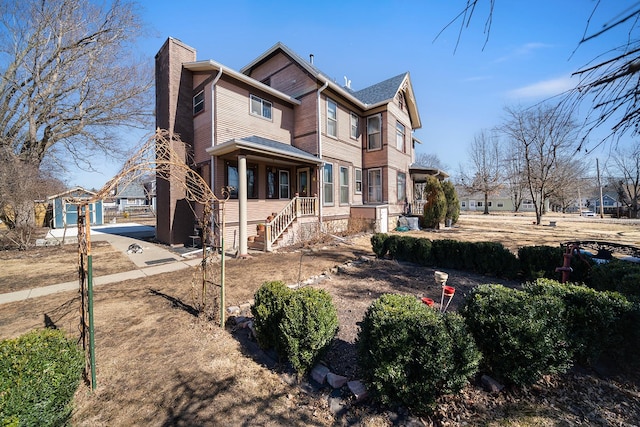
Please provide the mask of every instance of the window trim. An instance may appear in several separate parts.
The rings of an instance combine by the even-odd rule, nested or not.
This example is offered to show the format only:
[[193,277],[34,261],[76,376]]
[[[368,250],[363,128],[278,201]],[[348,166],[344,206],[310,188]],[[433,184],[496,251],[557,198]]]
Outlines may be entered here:
[[[322,168],[322,180],[323,202],[323,206],[334,206],[335,202],[334,186],[333,163],[325,162]],[[325,181],[326,175],[326,167],[330,167],[331,171],[329,177],[332,180],[328,181]],[[327,201],[327,194],[326,189],[327,191],[327,186],[330,186],[331,201]]]
[[[326,135],[333,138],[338,138],[338,103],[327,97],[326,119],[327,117],[326,128]],[[331,113],[330,107],[331,103],[335,108],[335,117],[330,117],[330,111]],[[334,134],[329,133],[330,126],[330,122],[332,122],[334,127]]]
[[[359,116],[353,112],[350,112],[350,137],[353,139],[357,140],[359,136]],[[355,124],[354,122],[355,119]]]
[[[250,194],[249,189],[250,181],[247,176],[247,195],[247,199],[259,199],[259,191],[258,186],[259,182],[258,177],[258,166],[255,164],[248,164],[246,169],[247,175],[252,171],[253,175],[253,192],[254,193]],[[229,168],[235,168],[239,184],[239,178],[238,163],[231,161],[226,161],[224,171],[224,181],[226,186],[229,186]],[[231,192],[230,199],[238,199],[239,195],[238,191],[239,189],[238,187],[234,187],[236,192]]]
[[[367,151],[376,151],[382,149],[382,115],[380,113],[367,117]],[[374,118],[378,119],[378,124],[379,124],[377,132],[373,133],[370,132],[369,121]],[[371,142],[371,135],[375,135],[377,134],[379,138],[379,146],[372,147]]]
[[[347,205],[350,203],[349,172],[349,168],[345,166],[339,166],[339,185],[340,189],[339,194],[339,205]],[[343,193],[343,189],[347,200],[345,201],[342,199]],[[343,182],[343,170],[346,174]]]
[[[362,186],[363,182],[362,169],[360,168],[355,168],[354,171],[354,193],[357,194],[362,194]],[[359,174],[359,178],[358,180],[358,176]]]
[[[367,203],[383,203],[383,181],[382,168],[372,168],[367,170],[367,186],[368,190],[367,197]],[[378,172],[380,177],[379,192],[379,196],[380,194],[379,200],[375,200],[371,198],[372,191],[375,187],[374,188],[372,184],[371,173]]]
[[[406,173],[404,172],[397,172],[397,199],[398,203],[403,203],[407,201],[407,182]],[[403,193],[404,193],[401,198],[400,191],[400,179],[401,175],[403,178]]]
[[[396,149],[404,153],[406,152],[406,126],[399,121],[396,121]],[[400,142],[401,142],[402,147],[398,147]]]
[[[286,200],[291,198],[291,187],[290,174],[289,170],[283,169],[279,169],[278,172],[278,198],[282,200]],[[287,178],[286,189],[287,192],[286,197],[283,197],[282,192],[282,174],[286,174]]]
[[[261,118],[266,120],[273,121],[273,103],[258,96],[250,93],[250,98],[249,109],[250,115]],[[260,102],[260,113],[254,112],[253,104],[254,100]],[[268,104],[269,117],[264,116],[265,108]]]
[[[197,94],[193,96],[193,105],[192,103],[193,111],[193,116],[197,115],[205,110],[205,97],[204,90],[200,90]],[[201,97],[201,100],[198,100],[199,97]]]

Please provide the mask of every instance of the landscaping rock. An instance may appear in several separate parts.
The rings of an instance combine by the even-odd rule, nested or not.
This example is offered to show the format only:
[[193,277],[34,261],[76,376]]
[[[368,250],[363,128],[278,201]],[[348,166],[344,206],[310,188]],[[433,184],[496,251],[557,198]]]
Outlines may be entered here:
[[328,368],[326,366],[322,365],[317,365],[312,369],[311,374],[312,379],[316,381],[320,385],[324,384],[328,373],[330,372]]
[[484,388],[488,391],[494,393],[498,393],[505,387],[497,381],[487,375],[483,375],[481,378],[481,381]]
[[229,306],[227,309],[227,314],[229,315],[233,315],[237,316],[240,315],[241,311],[240,307],[238,306]]
[[326,380],[327,382],[332,388],[337,389],[342,387],[346,384],[347,380],[347,378],[343,376],[338,375],[331,372],[329,372],[326,376]]
[[365,386],[362,382],[357,380],[347,382],[349,389],[354,396],[357,402],[365,399],[369,396]]

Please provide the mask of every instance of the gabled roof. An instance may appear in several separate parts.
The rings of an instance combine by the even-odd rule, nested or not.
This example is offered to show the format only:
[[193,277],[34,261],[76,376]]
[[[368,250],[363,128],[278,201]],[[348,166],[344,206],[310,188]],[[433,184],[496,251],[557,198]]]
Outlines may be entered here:
[[375,104],[392,99],[395,97],[401,85],[408,73],[404,73],[358,91],[353,92],[354,97],[355,96],[363,102],[367,104]]
[[78,186],[70,189],[58,194],[46,197],[49,200],[65,196],[74,198],[79,199],[86,198],[90,198],[96,195],[96,193],[83,188]]
[[288,95],[243,74],[212,60],[203,60],[194,62],[184,63],[183,67],[188,70],[197,72],[200,71],[208,71],[217,72],[221,71],[225,74],[272,95],[291,104],[300,105],[300,101]]
[[139,183],[130,183],[123,187],[119,188],[115,196],[117,198],[139,198],[143,199],[146,198],[145,190],[143,184]]
[[239,71],[248,76],[255,67],[272,57],[280,51],[288,56],[310,75],[316,79],[322,84],[327,84],[332,89],[364,110],[369,110],[388,103],[393,100],[399,91],[404,90],[410,117],[412,121],[412,127],[416,129],[421,127],[421,122],[408,72],[396,76],[358,91],[354,91],[348,88],[339,85],[314,65],[300,56],[281,42],[278,42]]

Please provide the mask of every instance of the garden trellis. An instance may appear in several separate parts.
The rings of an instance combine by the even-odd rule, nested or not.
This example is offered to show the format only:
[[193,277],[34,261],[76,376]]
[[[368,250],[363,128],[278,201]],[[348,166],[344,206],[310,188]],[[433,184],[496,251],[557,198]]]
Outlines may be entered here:
[[207,266],[212,261],[206,244],[208,230],[212,229],[212,215],[214,204],[218,205],[219,211],[217,227],[220,231],[219,249],[221,254],[220,285],[220,325],[224,327],[225,317],[224,305],[225,297],[225,252],[224,248],[225,204],[230,192],[225,188],[221,189],[222,198],[218,198],[201,176],[192,169],[186,160],[188,151],[178,136],[172,135],[167,131],[158,129],[124,165],[120,172],[108,182],[92,197],[67,201],[78,206],[78,270],[81,300],[81,340],[87,356],[87,366],[86,375],[90,377],[91,386],[94,390],[96,386],[95,367],[95,351],[93,327],[93,286],[89,204],[106,197],[120,185],[126,185],[137,180],[150,173],[155,173],[156,177],[181,186],[184,190],[184,196],[196,217],[195,204],[203,205],[202,216],[199,220],[202,226],[202,306],[204,310],[208,283],[214,283],[207,275]]

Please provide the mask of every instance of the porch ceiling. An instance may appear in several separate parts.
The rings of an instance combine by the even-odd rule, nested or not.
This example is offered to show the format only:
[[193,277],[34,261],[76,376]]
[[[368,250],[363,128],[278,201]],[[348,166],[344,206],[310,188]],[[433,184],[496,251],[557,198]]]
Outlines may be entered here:
[[274,163],[295,165],[301,163],[321,165],[322,160],[304,151],[290,145],[260,137],[253,136],[251,137],[230,140],[219,145],[211,147],[206,150],[209,155],[221,157],[240,154],[245,154],[249,160],[257,160],[268,161]]

